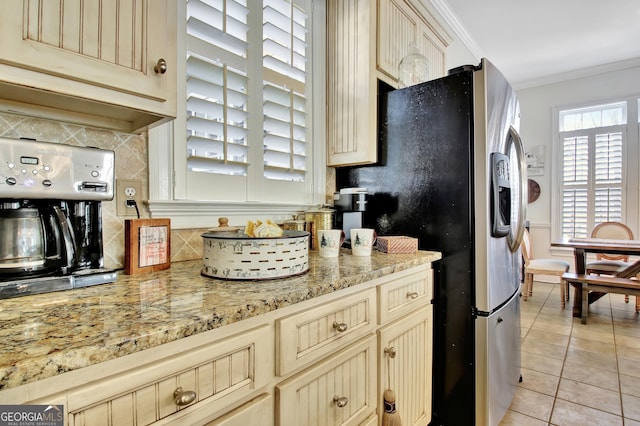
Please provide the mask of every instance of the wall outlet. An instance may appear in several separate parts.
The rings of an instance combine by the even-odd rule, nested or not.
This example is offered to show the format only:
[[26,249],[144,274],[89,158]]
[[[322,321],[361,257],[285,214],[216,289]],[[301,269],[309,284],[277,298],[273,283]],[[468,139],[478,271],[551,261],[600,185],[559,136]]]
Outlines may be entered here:
[[142,184],[140,180],[120,179],[116,179],[116,191],[117,213],[118,216],[137,216],[137,212],[135,206],[128,206],[126,201],[134,200],[138,207],[138,211],[142,209]]

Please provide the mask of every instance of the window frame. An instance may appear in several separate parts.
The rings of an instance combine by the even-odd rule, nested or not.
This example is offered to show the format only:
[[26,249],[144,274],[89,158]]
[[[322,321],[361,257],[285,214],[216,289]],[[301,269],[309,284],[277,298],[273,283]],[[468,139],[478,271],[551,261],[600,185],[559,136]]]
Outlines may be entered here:
[[[149,156],[149,207],[152,217],[167,217],[172,219],[172,229],[203,228],[217,226],[217,218],[223,216],[230,217],[230,223],[235,225],[259,218],[269,218],[275,221],[290,219],[294,213],[326,203],[326,94],[324,77],[326,42],[326,9],[325,0],[314,0],[311,8],[312,24],[312,93],[311,100],[313,104],[310,127],[312,138],[309,156],[311,167],[305,190],[304,202],[237,201],[239,202],[193,200],[187,198],[186,184],[187,180],[177,170],[186,170],[186,153],[181,159],[174,151],[174,134],[186,134],[184,119],[186,111],[185,87],[186,61],[179,61],[176,65],[178,115],[177,119],[148,130]],[[177,57],[183,58],[186,47],[186,3],[180,0],[177,4],[176,18],[177,22]],[[259,181],[254,187],[261,188]]]
[[551,240],[562,240],[562,215],[563,161],[562,157],[563,149],[560,128],[560,112],[567,110],[585,108],[593,106],[621,102],[627,102],[627,124],[622,126],[626,139],[623,146],[622,219],[632,230],[636,238],[640,238],[638,234],[640,217],[639,213],[640,203],[640,189],[638,185],[640,174],[637,166],[640,162],[640,125],[638,118],[638,96],[621,98],[593,100],[570,105],[552,107],[552,144],[554,154],[552,160],[552,176],[551,181],[555,189],[551,191]]

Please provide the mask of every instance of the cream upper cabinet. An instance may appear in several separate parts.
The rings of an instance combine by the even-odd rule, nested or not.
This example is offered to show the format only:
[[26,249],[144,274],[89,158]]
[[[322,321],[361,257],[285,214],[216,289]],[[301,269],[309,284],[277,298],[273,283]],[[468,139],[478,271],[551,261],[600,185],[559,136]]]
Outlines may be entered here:
[[431,80],[445,75],[444,64],[445,50],[448,43],[446,38],[438,35],[438,28],[423,16],[428,12],[420,12],[410,4],[403,0],[378,0],[377,63],[377,68],[380,74],[380,78],[392,86],[397,88],[399,71],[399,63],[408,53],[410,43],[414,42],[420,51],[427,59],[429,63],[429,76]]
[[96,116],[96,124],[130,131],[139,129],[167,117],[174,117],[176,110],[176,0],[102,0],[62,0],[58,1],[34,0],[11,0],[0,3],[4,23],[0,28],[0,81],[2,104],[13,108],[15,103],[26,110],[32,105],[37,115],[46,115],[47,109],[77,113],[70,121],[91,121],[90,116]]
[[421,53],[427,57],[430,65],[430,78],[438,78],[445,74],[445,49],[452,39],[419,2],[411,0],[333,0],[327,4],[328,29],[327,78],[328,103],[327,107],[328,139],[327,166],[343,166],[375,163],[377,159],[377,109],[378,79],[395,88],[398,88],[398,63],[408,52],[410,42],[415,42]]
[[327,50],[327,138],[328,144],[327,165],[332,166],[375,163],[376,159],[376,75],[374,71],[376,66],[376,37],[376,11],[375,2],[368,0],[332,0],[327,3],[327,33],[328,37]]

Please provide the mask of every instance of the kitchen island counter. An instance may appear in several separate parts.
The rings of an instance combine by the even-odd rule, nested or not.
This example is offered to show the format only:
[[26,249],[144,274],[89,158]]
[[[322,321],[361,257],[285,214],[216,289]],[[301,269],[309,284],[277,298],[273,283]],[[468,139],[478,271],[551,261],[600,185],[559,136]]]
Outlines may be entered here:
[[371,257],[351,256],[349,250],[343,250],[338,258],[330,259],[321,258],[311,251],[309,258],[310,268],[306,274],[283,279],[244,281],[231,281],[212,278],[200,275],[201,261],[189,261],[173,263],[170,269],[142,275],[125,275],[120,272],[115,283],[81,289],[0,300],[0,390],[8,389],[141,351],[253,317],[307,300],[440,259],[441,253],[422,251],[412,254],[388,254],[374,252]]

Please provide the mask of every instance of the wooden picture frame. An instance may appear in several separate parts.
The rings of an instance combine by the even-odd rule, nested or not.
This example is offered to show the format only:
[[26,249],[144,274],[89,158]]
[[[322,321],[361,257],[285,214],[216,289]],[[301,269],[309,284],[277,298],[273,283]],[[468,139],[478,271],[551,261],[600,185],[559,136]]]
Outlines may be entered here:
[[161,270],[169,268],[171,263],[170,256],[170,219],[127,219],[125,222],[125,274],[131,275]]

